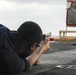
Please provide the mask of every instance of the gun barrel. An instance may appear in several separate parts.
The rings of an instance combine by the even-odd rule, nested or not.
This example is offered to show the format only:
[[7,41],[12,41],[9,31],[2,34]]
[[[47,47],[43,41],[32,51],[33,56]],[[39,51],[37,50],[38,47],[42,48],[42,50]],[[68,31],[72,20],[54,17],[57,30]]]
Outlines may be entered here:
[[47,34],[44,34],[43,36],[43,40],[46,39],[50,38],[51,34],[51,32]]

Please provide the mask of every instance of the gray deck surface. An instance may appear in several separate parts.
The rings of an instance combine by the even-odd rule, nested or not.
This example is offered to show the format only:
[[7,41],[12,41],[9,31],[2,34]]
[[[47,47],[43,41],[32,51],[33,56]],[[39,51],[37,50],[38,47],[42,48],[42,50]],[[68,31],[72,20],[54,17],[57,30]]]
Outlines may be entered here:
[[68,65],[72,65],[76,66],[76,45],[74,45],[71,43],[52,43],[51,46],[50,50],[43,54],[42,55],[40,58],[40,63],[37,65],[31,67],[28,71],[18,74],[19,75],[76,75],[76,69],[71,69],[61,68],[57,68],[56,65],[63,65],[61,64],[65,65],[63,64]]

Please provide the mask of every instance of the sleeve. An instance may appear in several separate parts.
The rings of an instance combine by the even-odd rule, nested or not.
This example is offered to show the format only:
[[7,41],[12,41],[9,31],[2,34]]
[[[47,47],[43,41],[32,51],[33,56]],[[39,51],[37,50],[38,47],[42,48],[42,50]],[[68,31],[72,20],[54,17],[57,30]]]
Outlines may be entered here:
[[2,48],[2,52],[1,50],[0,55],[4,61],[8,68],[8,73],[13,73],[11,74],[15,73],[19,73],[23,71],[27,71],[25,70],[29,69],[30,65],[29,61],[25,59],[19,57],[14,51],[10,51],[6,49]]
[[26,67],[25,65],[23,72],[29,69],[30,68],[30,64],[28,60],[26,59],[24,59]]

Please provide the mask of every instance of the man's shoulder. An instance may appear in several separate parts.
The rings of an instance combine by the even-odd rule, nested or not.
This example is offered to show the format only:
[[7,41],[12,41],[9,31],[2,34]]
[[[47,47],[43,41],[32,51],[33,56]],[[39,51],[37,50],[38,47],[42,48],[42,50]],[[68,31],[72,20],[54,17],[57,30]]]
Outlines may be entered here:
[[11,31],[5,26],[1,24],[0,25],[0,40],[6,38],[7,36],[11,34]]
[[0,25],[0,32],[2,32],[10,29],[7,28],[7,27],[1,24]]
[[[6,27],[5,26],[0,24],[0,45],[4,46],[6,48],[11,49],[9,50],[14,49],[15,42],[14,41],[14,36],[12,35],[14,35],[11,30],[10,30]],[[0,47],[0,49],[1,49],[1,48]]]

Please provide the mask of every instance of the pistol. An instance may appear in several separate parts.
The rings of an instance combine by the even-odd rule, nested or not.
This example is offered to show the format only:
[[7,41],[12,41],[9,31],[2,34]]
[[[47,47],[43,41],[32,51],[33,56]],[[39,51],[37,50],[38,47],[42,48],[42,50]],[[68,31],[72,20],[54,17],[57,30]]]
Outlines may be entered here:
[[49,34],[43,34],[43,39],[41,40],[48,39],[51,37],[51,32],[47,33]]
[[[49,34],[43,34],[43,39],[41,40],[49,39],[51,35],[51,32],[47,33]],[[38,59],[35,63],[34,65],[38,65],[40,61],[40,59]]]

